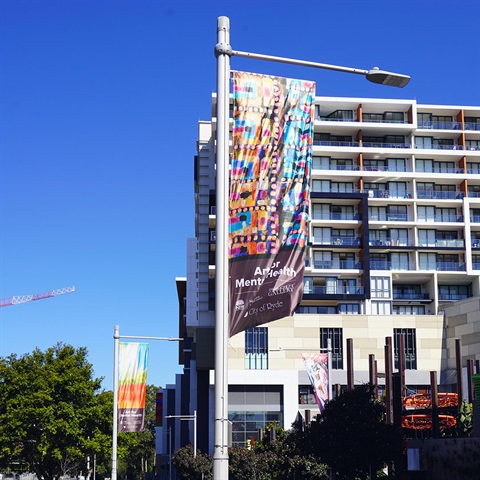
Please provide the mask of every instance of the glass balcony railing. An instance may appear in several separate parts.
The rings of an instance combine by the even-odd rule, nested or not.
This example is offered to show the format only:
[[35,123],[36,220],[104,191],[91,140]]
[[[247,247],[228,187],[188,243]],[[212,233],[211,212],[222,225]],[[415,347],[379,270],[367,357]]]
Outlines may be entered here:
[[364,163],[363,167],[363,171],[380,171],[401,172],[406,172],[408,171],[406,167],[395,167],[384,165],[380,165],[376,166],[372,165],[365,165]]
[[435,144],[416,144],[415,147],[417,149],[429,149],[448,150],[463,150],[463,147],[460,145],[439,144],[438,144],[434,143]]
[[360,166],[356,165],[317,165],[313,164],[313,169],[323,170],[336,171],[358,171]]
[[334,122],[357,122],[357,119],[355,119],[352,117],[338,117],[336,118],[324,116],[316,116],[315,119],[316,120]]
[[313,187],[311,191],[313,192],[320,193],[359,193],[360,191],[361,190],[351,187],[353,188],[331,188],[327,189],[323,188],[317,188]]
[[465,299],[470,297],[471,296],[467,294],[463,294],[443,293],[439,293],[438,298],[439,300],[446,301],[456,301]]
[[348,269],[356,269],[361,270],[362,266],[361,262],[355,262],[354,260],[322,261],[314,260],[313,265],[313,269],[337,269],[341,270]]
[[393,295],[393,299],[396,300],[428,300],[429,298],[429,294],[427,293],[416,292],[400,291],[395,291],[394,289]]
[[394,143],[374,142],[362,142],[362,146],[368,148],[397,148],[395,149],[402,148],[411,148],[411,144],[407,143]]
[[480,192],[476,192],[470,191],[468,193],[468,197],[475,198],[479,198],[480,196]]
[[473,261],[472,264],[472,268],[475,270],[480,270],[480,261]]
[[412,198],[412,194],[409,192],[401,190],[392,190],[372,189],[364,190],[364,192],[368,193],[369,198],[404,198],[402,199]]
[[359,142],[349,141],[326,141],[314,140],[313,143],[314,146],[326,146],[345,147],[359,147]]
[[343,236],[335,237],[323,237],[315,236],[312,238],[312,242],[314,245],[343,246],[360,246],[362,240],[358,237],[347,237]]
[[463,216],[461,215],[450,215],[446,214],[448,215],[436,215],[427,217],[419,216],[418,220],[421,222],[437,222],[441,223],[444,222],[459,223],[463,222]]
[[435,167],[431,168],[422,168],[415,170],[419,173],[430,173],[449,174],[464,174],[463,169],[460,169],[452,167],[442,168],[438,167]]
[[369,220],[372,221],[395,221],[400,222],[413,221],[413,217],[412,215],[404,214],[395,214],[391,213],[393,214],[369,214]]
[[462,126],[460,122],[445,122],[423,121],[419,121],[417,125],[418,125],[418,128],[424,129],[428,129],[451,130],[457,130],[461,129],[461,125]]
[[464,263],[456,262],[424,262],[420,259],[419,268],[420,270],[435,271],[465,271],[466,267]]
[[317,213],[313,212],[312,219],[313,220],[360,220],[360,215],[357,213]]
[[304,289],[304,294],[340,294],[353,295],[364,294],[364,286],[339,286],[335,285],[327,286],[314,286],[316,285],[308,287],[306,285]]
[[480,215],[471,215],[470,217],[470,221],[473,223],[480,223]]
[[371,238],[369,241],[369,245],[374,247],[405,246],[413,246],[415,245],[413,240],[402,238],[386,238],[380,239]]
[[461,196],[462,192],[446,191],[417,191],[417,199],[451,199],[462,198]]
[[463,248],[464,248],[466,242],[462,239],[437,239],[435,242],[435,246],[438,247]]
[[411,269],[409,262],[386,261],[380,260],[374,260],[370,262],[370,270],[400,270],[407,271]]
[[474,123],[469,122],[465,123],[465,130],[480,130],[480,123]]

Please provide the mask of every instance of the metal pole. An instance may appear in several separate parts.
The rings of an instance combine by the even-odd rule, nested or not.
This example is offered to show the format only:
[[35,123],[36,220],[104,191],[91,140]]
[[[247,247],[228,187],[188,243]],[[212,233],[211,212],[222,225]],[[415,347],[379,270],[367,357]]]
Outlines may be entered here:
[[349,338],[346,343],[347,347],[347,389],[351,391],[354,387],[354,376],[353,353],[353,339]]
[[461,341],[458,337],[455,340],[456,370],[457,376],[457,383],[458,405],[458,412],[460,412],[463,401],[463,389],[462,366],[461,342]]
[[196,458],[197,454],[197,413],[195,409],[194,411],[194,458]]
[[230,23],[228,17],[221,16],[217,21],[217,44],[215,48],[215,54],[217,58],[217,118],[216,141],[216,199],[217,203],[216,230],[216,268],[215,291],[216,296],[215,307],[216,312],[215,347],[215,372],[214,441],[213,474],[214,480],[228,480],[228,354],[227,350],[228,340],[228,229],[229,158],[229,85],[231,48],[230,43]]
[[113,385],[114,400],[113,401],[113,412],[112,435],[112,465],[111,480],[117,480],[117,436],[118,422],[117,417],[118,413],[118,368],[119,346],[119,340],[120,336],[119,331],[119,326],[115,324],[114,329],[114,362]]

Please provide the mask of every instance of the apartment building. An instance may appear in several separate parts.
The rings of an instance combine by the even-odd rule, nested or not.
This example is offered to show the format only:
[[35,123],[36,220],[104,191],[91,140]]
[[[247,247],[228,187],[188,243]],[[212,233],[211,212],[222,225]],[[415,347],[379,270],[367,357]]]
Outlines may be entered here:
[[[447,360],[447,332],[444,309],[457,301],[480,295],[480,106],[421,105],[412,100],[316,97],[315,113],[310,221],[303,298],[294,316],[237,334],[229,340],[229,416],[232,423],[232,443],[243,445],[247,439],[257,436],[259,429],[275,419],[287,429],[299,413],[309,410],[315,415],[318,410],[300,354],[325,349],[330,338],[332,345],[332,382],[346,388],[346,341],[352,339],[355,384],[368,382],[369,354],[376,357],[381,387],[386,336],[393,339],[395,369],[398,365],[399,336],[405,334],[406,384],[409,392],[429,389],[431,371],[436,371],[445,391],[454,390],[455,377]],[[175,401],[167,402],[166,413],[189,414],[196,409],[199,420],[198,446],[203,451],[213,452],[213,384],[215,265],[215,119],[200,122],[195,163],[195,237],[187,242],[187,278],[177,280],[180,304],[180,328],[190,339],[188,354],[180,356],[186,370],[169,389],[175,391]],[[178,434],[176,438],[181,444],[189,441]]]

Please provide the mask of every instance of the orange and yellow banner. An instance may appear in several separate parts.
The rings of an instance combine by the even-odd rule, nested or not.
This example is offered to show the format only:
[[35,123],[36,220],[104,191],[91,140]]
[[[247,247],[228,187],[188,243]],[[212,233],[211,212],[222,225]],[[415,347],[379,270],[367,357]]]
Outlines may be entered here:
[[119,346],[118,419],[118,432],[136,432],[143,431],[144,425],[147,367],[149,345],[145,343],[121,342]]

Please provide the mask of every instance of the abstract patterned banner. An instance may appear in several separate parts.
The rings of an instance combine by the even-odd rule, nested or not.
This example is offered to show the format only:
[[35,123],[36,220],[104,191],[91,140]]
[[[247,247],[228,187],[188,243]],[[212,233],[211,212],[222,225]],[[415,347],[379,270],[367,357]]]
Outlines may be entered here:
[[303,278],[308,228],[309,202],[309,180],[312,159],[313,113],[315,94],[315,83],[306,81],[239,72],[233,72],[234,106],[233,151],[230,174],[229,231],[229,286],[230,336],[252,327],[291,315],[299,304],[303,293]]
[[144,425],[145,404],[146,396],[146,385],[148,354],[149,345],[146,343],[120,342],[119,347],[119,372],[118,403],[118,432],[138,432],[143,431]]
[[325,405],[325,403],[329,398],[328,354],[309,354],[303,353],[302,356],[304,362],[320,411],[323,412]]

